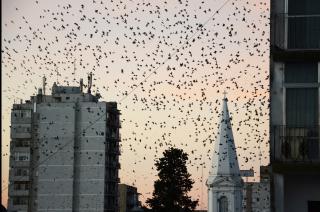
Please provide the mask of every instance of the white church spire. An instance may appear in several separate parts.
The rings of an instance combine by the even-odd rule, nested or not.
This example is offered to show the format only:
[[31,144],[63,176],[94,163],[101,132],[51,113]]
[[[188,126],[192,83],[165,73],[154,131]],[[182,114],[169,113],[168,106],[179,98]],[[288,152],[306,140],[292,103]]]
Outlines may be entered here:
[[239,166],[238,163],[235,145],[233,135],[231,124],[231,120],[229,114],[227,103],[228,101],[226,97],[226,92],[223,100],[222,111],[219,126],[217,138],[215,142],[215,146],[213,154],[212,162],[211,166],[210,175],[215,176],[240,176]]
[[209,174],[207,182],[208,190],[208,212],[242,212],[242,191],[243,183],[240,174],[236,151],[232,130],[231,124],[231,120],[229,114],[227,103],[226,93],[224,93],[224,97],[222,107],[222,111],[220,121],[218,128],[218,133],[213,152],[211,168]]

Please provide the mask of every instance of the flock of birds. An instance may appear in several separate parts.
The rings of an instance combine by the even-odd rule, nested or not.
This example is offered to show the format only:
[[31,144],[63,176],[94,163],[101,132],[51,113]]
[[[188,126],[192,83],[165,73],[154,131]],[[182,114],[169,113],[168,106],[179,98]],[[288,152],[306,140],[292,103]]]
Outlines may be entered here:
[[[268,65],[269,43],[269,5],[263,0],[196,1],[188,0],[167,1],[135,0],[125,0],[59,1],[37,0],[27,5],[17,5],[8,0],[3,3],[9,10],[3,14],[2,63],[4,83],[2,92],[5,99],[3,120],[6,120],[3,130],[7,148],[9,144],[10,111],[14,101],[35,95],[44,75],[48,78],[48,86],[56,81],[62,85],[78,85],[80,77],[85,78],[88,72],[93,72],[93,91],[101,94],[104,101],[118,101],[122,116],[121,168],[120,173],[122,182],[136,185],[144,200],[151,196],[153,183],[157,173],[153,167],[154,159],[161,157],[163,151],[172,146],[183,148],[189,155],[189,170],[196,183],[192,192],[195,198],[205,200],[206,192],[203,188],[209,169],[221,111],[221,104],[224,90],[228,92],[229,103],[235,140],[241,168],[258,170],[259,165],[268,163],[268,138],[269,76]],[[8,157],[9,149],[1,156]],[[204,206],[206,201],[199,202]]]

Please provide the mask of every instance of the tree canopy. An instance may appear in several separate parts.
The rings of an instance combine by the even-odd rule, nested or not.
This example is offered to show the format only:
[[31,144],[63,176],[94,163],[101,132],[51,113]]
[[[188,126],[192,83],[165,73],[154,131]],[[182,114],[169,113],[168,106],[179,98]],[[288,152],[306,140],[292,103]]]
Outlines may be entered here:
[[164,151],[163,157],[157,160],[155,164],[158,174],[159,179],[154,182],[154,186],[153,197],[149,199],[145,202],[151,207],[153,212],[186,212],[193,211],[198,204],[198,200],[193,201],[188,195],[188,193],[192,188],[194,181],[190,178],[191,176],[188,172],[186,165],[188,158],[188,154],[184,153],[182,149],[172,148]]

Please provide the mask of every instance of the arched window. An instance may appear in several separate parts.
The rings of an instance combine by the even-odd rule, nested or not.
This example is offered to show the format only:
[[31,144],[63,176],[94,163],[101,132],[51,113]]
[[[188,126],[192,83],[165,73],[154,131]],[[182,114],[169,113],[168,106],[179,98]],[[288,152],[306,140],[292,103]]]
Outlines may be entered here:
[[228,201],[226,196],[223,196],[219,198],[218,203],[219,210],[217,211],[222,212],[228,212]]

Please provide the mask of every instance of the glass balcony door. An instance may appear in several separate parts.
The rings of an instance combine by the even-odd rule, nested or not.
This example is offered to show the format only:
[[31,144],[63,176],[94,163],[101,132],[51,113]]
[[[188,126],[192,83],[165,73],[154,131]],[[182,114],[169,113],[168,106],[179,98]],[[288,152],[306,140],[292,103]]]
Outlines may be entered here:
[[288,14],[287,16],[288,32],[287,30],[288,35],[288,39],[287,48],[290,49],[319,49],[320,47],[320,15],[292,15]]
[[287,46],[288,49],[316,49],[320,48],[320,0],[288,0],[288,12],[286,16],[287,24],[287,34],[288,32],[287,39],[288,37]]
[[314,126],[318,125],[318,112],[319,108],[318,103],[318,88],[286,88],[286,125],[293,126]]
[[285,65],[284,79],[285,99],[285,125],[281,126],[274,126],[274,142],[275,150],[274,154],[277,160],[292,162],[301,162],[320,161],[320,144],[319,133],[320,129],[319,124],[319,91],[318,68],[318,62],[287,62]]

